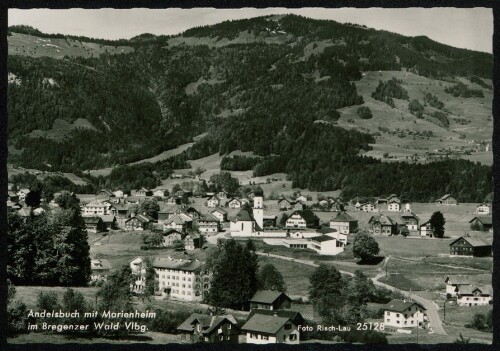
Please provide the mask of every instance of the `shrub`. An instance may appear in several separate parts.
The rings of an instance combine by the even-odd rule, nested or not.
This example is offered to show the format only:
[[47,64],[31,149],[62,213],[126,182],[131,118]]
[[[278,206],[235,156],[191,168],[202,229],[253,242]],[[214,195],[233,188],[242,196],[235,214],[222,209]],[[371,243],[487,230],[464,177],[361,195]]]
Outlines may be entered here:
[[358,114],[360,118],[365,119],[371,119],[373,116],[371,111],[368,107],[364,106],[362,106],[357,109],[357,114]]

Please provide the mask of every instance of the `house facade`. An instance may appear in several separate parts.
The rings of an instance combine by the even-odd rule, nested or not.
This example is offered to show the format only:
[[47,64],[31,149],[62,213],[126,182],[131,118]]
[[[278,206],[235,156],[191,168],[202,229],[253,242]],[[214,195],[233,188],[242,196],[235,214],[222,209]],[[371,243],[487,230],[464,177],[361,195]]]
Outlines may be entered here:
[[339,233],[348,234],[355,232],[358,228],[358,221],[347,214],[347,213],[343,212],[339,212],[335,218],[331,220],[329,224],[330,228],[337,230]]
[[104,259],[91,259],[91,282],[103,281],[107,280],[108,274],[109,274],[111,270],[111,266],[108,260]]
[[233,198],[227,202],[227,207],[234,209],[237,209],[242,207],[242,205],[241,201],[237,198]]
[[336,255],[344,251],[345,243],[329,235],[322,235],[316,236],[308,239],[310,242],[308,248],[312,249],[321,255]]
[[153,262],[153,266],[155,270],[158,283],[158,287],[160,294],[164,297],[168,297],[181,300],[192,301],[202,301],[205,295],[208,291],[210,287],[210,274],[205,269],[200,261],[196,260],[175,259],[171,257],[156,257]]
[[458,205],[458,201],[453,197],[449,194],[447,194],[443,196],[435,201],[436,204],[439,205]]
[[481,257],[490,256],[492,252],[492,245],[486,242],[479,238],[473,238],[468,236],[464,236],[457,239],[450,243],[450,256],[458,256]]
[[370,231],[374,234],[391,235],[396,234],[398,229],[397,224],[393,219],[385,215],[380,215],[376,216],[372,216],[368,223],[370,227]]
[[476,209],[475,213],[479,215],[489,215],[490,213],[490,208],[489,204],[484,203],[479,205],[478,205]]
[[402,300],[391,300],[384,308],[384,325],[396,328],[405,328],[424,327],[428,326],[428,320],[425,307],[418,303]]
[[490,215],[480,215],[482,216],[477,216],[473,218],[469,221],[471,230],[478,231],[492,231],[493,229],[492,216]]
[[207,207],[211,208],[215,208],[219,206],[220,204],[220,199],[216,196],[215,195],[211,197],[207,200]]
[[237,344],[239,340],[239,336],[241,332],[236,319],[231,315],[214,316],[205,314],[193,313],[176,329],[179,331],[181,342],[188,343],[197,343],[199,342],[221,344]]
[[289,217],[286,222],[286,228],[315,228],[319,226],[319,218],[315,215],[313,211],[309,210],[295,210]]
[[209,212],[220,221],[220,223],[225,222],[227,222],[227,211],[224,210],[220,208],[217,208]]
[[198,219],[198,227],[199,231],[201,234],[210,235],[214,235],[218,233],[220,229],[220,223],[218,218],[211,214],[207,214],[202,217]]
[[298,327],[289,317],[276,315],[270,316],[266,314],[256,313],[249,317],[241,329],[246,336],[246,343],[257,344],[273,344],[277,343],[290,344],[299,344],[300,340],[300,332],[298,331]]
[[481,289],[476,287],[475,288],[470,286],[465,286],[458,289],[457,294],[457,306],[471,306],[488,305],[492,302],[492,298],[490,292],[485,289]]
[[97,201],[92,201],[82,207],[82,217],[99,216],[111,214],[110,213],[111,204],[107,202]]
[[434,235],[433,227],[432,226],[429,220],[419,225],[419,228],[421,237],[433,237]]
[[419,227],[418,225],[419,223],[419,217],[413,213],[411,212],[406,212],[401,215],[401,218],[404,223],[410,232],[411,231],[418,231]]
[[93,233],[104,232],[106,231],[106,227],[102,220],[99,216],[94,216],[96,217],[83,217],[83,218],[87,232]]
[[471,286],[470,285],[470,283],[459,277],[448,277],[445,279],[446,289],[446,294],[450,296],[451,297],[455,297],[457,296],[457,292],[463,287]]
[[182,241],[182,233],[174,229],[168,229],[167,231],[163,233],[163,246],[168,247],[172,247],[176,241]]
[[258,290],[252,297],[249,301],[250,309],[265,309],[269,310],[290,309],[292,301],[285,293],[276,291],[266,290]]
[[131,269],[134,280],[131,286],[131,291],[135,293],[143,293],[145,288],[146,282],[146,263],[142,257],[138,256],[128,262]]

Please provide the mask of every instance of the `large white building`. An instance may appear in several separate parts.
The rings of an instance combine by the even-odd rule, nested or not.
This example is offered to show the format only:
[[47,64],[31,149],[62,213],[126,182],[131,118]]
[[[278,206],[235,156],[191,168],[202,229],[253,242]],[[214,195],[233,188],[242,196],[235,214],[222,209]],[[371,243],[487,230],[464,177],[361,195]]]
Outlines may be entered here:
[[475,287],[470,286],[463,286],[457,289],[457,304],[460,306],[471,306],[486,305],[490,304],[492,298],[490,292],[486,289],[482,289]]
[[389,326],[399,328],[424,327],[425,329],[428,319],[426,314],[426,310],[420,303],[401,300],[392,300],[385,306],[384,317],[384,323],[386,327]]
[[107,202],[99,201],[93,201],[89,203],[82,207],[82,216],[87,217],[89,217],[99,215],[106,215],[110,214],[111,203]]
[[198,260],[175,259],[171,257],[156,257],[153,262],[153,266],[155,270],[158,283],[158,289],[162,296],[177,299],[191,301],[202,301],[204,296],[210,287],[210,274],[203,266],[202,262]]

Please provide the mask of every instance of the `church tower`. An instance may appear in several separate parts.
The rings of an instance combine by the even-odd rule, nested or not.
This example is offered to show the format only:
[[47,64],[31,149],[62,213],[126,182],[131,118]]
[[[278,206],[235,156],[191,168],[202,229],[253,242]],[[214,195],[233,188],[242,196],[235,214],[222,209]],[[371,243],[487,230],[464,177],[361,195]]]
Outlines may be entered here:
[[254,191],[253,208],[253,216],[258,227],[262,230],[263,228],[263,210],[264,212],[263,205],[263,190],[259,187]]

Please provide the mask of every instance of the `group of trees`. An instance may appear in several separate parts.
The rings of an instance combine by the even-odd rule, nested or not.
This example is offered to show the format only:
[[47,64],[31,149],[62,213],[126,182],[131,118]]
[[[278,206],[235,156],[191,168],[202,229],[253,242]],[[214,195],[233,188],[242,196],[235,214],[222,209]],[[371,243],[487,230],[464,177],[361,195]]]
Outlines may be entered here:
[[480,313],[475,313],[472,320],[470,322],[465,325],[465,327],[470,328],[476,329],[482,331],[489,332],[493,332],[493,318],[492,316],[493,310],[489,310],[486,314]]
[[207,261],[207,266],[212,272],[211,286],[206,299],[212,306],[240,309],[248,308],[248,301],[258,289],[286,292],[286,285],[280,272],[271,264],[266,264],[259,269],[258,259],[253,241],[249,240],[243,244],[233,239],[228,240],[220,240],[217,246],[217,250],[213,252]]
[[15,213],[9,213],[8,218],[7,247],[7,273],[10,280],[15,284],[27,285],[70,286],[85,286],[90,278],[90,266],[89,247],[85,225],[81,216],[79,207],[70,201],[60,201],[59,205],[65,206],[37,215],[32,212],[28,217],[24,218]]
[[410,101],[408,105],[408,108],[411,114],[415,115],[418,118],[422,118],[423,116],[424,111],[424,107],[418,100],[414,99]]
[[459,82],[455,84],[456,85],[446,87],[444,91],[456,97],[470,98],[471,97],[480,97],[480,98],[484,97],[483,91],[479,89],[470,89],[468,86],[461,82]]
[[245,171],[253,169],[254,166],[260,162],[260,158],[236,155],[231,157],[225,156],[221,159],[220,170],[237,171]]
[[363,119],[371,119],[373,116],[371,110],[366,106],[362,106],[358,108],[357,111],[358,116]]
[[380,81],[376,89],[372,94],[372,97],[377,100],[384,102],[393,108],[396,108],[394,103],[393,98],[408,100],[409,98],[407,91],[401,86],[401,81],[393,77],[392,79],[385,82]]

